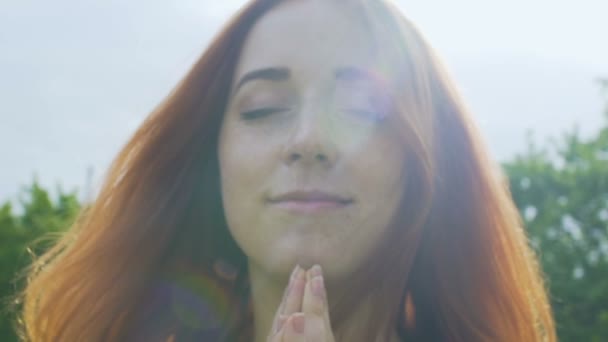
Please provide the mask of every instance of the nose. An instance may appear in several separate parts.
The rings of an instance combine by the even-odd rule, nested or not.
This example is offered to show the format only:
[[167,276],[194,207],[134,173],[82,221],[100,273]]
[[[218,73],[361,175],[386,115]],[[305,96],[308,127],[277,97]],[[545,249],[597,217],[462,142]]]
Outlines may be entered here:
[[302,112],[298,114],[298,119],[291,131],[284,147],[283,154],[283,161],[288,165],[299,163],[311,165],[317,164],[326,166],[330,166],[334,164],[338,157],[338,148],[330,124],[331,123],[326,113],[318,110],[315,114],[311,112],[307,113]]

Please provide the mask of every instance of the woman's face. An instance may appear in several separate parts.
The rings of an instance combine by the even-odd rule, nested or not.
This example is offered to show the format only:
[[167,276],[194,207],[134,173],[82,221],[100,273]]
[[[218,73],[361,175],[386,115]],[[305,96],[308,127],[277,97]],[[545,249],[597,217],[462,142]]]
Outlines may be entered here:
[[223,202],[230,232],[251,262],[270,273],[289,271],[297,263],[306,267],[319,262],[328,274],[338,275],[353,272],[386,235],[404,190],[404,147],[397,131],[385,88],[392,81],[377,75],[390,73],[390,66],[379,63],[378,44],[367,30],[358,12],[341,1],[308,0],[288,2],[271,11],[258,22],[248,37],[237,67],[231,96],[220,134],[219,153]]

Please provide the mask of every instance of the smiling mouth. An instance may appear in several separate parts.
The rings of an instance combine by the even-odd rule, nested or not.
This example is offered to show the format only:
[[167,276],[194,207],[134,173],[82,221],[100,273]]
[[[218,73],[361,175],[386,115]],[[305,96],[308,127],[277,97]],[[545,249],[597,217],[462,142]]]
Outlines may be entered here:
[[311,214],[332,211],[344,208],[355,202],[352,199],[337,195],[320,191],[293,191],[270,199],[269,202],[272,206],[294,213],[303,214]]
[[346,207],[351,203],[342,203],[334,201],[323,201],[319,200],[309,201],[299,201],[291,200],[289,201],[282,201],[271,203],[277,207],[291,212],[300,213],[304,213],[308,214],[327,211],[340,209]]

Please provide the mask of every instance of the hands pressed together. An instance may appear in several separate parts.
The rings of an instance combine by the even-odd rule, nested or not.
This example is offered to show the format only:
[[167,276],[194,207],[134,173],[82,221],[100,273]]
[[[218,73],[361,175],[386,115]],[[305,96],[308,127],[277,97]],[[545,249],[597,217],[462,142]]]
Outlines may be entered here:
[[272,328],[267,340],[271,342],[335,342],[330,322],[327,298],[321,266],[317,265],[308,270],[304,270],[298,265],[293,271],[282,301],[275,315]]

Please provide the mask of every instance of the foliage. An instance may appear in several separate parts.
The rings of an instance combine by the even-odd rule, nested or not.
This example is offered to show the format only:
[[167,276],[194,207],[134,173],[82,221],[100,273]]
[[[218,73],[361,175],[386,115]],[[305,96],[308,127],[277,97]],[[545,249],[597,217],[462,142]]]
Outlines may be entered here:
[[527,151],[503,166],[509,176],[512,194],[520,210],[529,233],[531,243],[536,249],[547,277],[560,341],[608,341],[608,107],[606,113],[606,124],[591,138],[583,139],[576,129],[553,142],[550,148],[540,149],[531,142]]
[[50,233],[57,233],[68,227],[72,223],[81,208],[75,193],[65,193],[59,189],[57,199],[53,201],[46,190],[40,187],[35,180],[30,187],[24,190],[25,197],[21,201],[21,213],[14,212],[10,201],[0,207],[0,309],[0,341],[10,342],[18,340],[14,332],[14,316],[9,309],[14,307],[13,299],[17,291],[23,284],[23,279],[16,276],[32,261],[31,255],[40,255],[50,244],[49,239],[41,240]]

